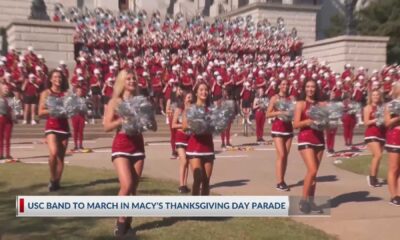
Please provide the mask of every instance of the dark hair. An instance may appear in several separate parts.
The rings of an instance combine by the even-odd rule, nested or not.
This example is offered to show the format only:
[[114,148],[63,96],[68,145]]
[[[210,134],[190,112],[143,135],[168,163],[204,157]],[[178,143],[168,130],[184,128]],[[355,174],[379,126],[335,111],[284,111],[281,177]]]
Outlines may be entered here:
[[313,100],[318,101],[316,102],[321,101],[321,94],[320,89],[317,83],[314,79],[307,79],[304,83],[302,89],[302,91],[297,100],[301,101],[305,101],[306,99],[306,91],[305,91],[307,83],[310,82],[314,82],[314,83],[316,87],[314,98]]
[[207,88],[209,92],[208,96],[206,100],[206,106],[209,106],[211,103],[211,97],[210,88],[208,84],[204,81],[202,81],[198,82],[195,86],[195,87],[193,91],[193,95],[194,99],[193,102],[195,103],[197,102],[197,98],[196,94],[198,90],[201,85],[205,85]]
[[[279,88],[283,81],[285,81],[286,81],[289,86],[289,80],[285,79],[283,79],[283,80],[282,79],[276,87],[275,90],[276,95],[277,94],[279,94],[280,90]],[[285,93],[285,96],[288,96],[289,94],[289,87],[288,87]]]
[[48,88],[49,90],[52,86],[51,79],[54,73],[59,73],[61,77],[62,82],[61,87],[61,91],[64,92],[68,90],[69,88],[68,80],[66,78],[62,71],[55,69],[54,69],[49,73],[48,78]]
[[183,90],[182,95],[180,96],[176,99],[177,107],[181,109],[184,109],[185,105],[185,100],[187,96],[188,95],[193,93],[191,91],[187,91]]

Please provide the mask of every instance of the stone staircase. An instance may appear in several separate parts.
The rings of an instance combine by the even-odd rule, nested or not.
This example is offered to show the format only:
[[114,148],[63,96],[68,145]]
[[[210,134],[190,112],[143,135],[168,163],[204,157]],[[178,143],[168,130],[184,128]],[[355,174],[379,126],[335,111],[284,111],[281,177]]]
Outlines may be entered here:
[[[43,119],[36,125],[22,125],[20,119],[18,124],[15,124],[12,133],[13,139],[30,138],[42,138],[44,135],[44,126],[45,120]],[[114,133],[113,132],[109,133],[104,132],[102,124],[100,119],[96,119],[95,124],[91,124],[89,119],[89,124],[85,128],[85,139],[92,139],[108,137],[112,137]],[[170,137],[170,132],[169,127],[165,121],[165,117],[158,115],[156,118],[158,126],[158,130],[155,132],[145,132],[144,135],[150,137]],[[238,117],[234,122],[231,130],[232,134],[243,134],[243,127],[240,122]],[[254,134],[254,130],[250,126],[250,135]],[[73,126],[70,123],[71,131]]]
[[[14,128],[12,133],[13,139],[17,139],[36,138],[41,139],[44,135],[44,126],[45,120],[41,120],[38,125],[22,125],[20,119],[19,123],[14,125]],[[112,137],[114,133],[113,132],[109,133],[104,132],[102,124],[100,119],[96,119],[94,124],[89,123],[85,128],[85,139],[92,139],[101,138]],[[144,135],[146,137],[170,137],[170,132],[169,127],[165,121],[165,117],[158,115],[156,118],[158,126],[158,130],[155,132],[145,132]],[[232,125],[231,132],[232,135],[244,136],[244,128],[241,122],[241,117],[237,117],[234,121]],[[247,136],[255,138],[255,123],[253,120],[253,124],[249,127],[249,133]],[[267,123],[265,126],[264,136],[270,136],[270,127],[271,125]],[[355,128],[355,134],[363,134],[364,130],[364,127],[360,126]],[[337,134],[341,135],[343,131],[342,127],[339,127]],[[71,129],[72,131],[72,125],[70,125]]]

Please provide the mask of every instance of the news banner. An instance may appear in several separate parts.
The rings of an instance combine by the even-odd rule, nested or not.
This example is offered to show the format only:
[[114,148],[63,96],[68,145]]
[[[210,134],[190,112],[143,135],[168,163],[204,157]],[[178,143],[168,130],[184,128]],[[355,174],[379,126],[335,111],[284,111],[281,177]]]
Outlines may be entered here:
[[[286,196],[17,196],[16,203],[17,217],[115,217],[122,216],[145,217],[286,217],[290,216],[303,215],[297,211],[299,198]],[[330,211],[326,211],[320,215],[325,216],[329,215]]]

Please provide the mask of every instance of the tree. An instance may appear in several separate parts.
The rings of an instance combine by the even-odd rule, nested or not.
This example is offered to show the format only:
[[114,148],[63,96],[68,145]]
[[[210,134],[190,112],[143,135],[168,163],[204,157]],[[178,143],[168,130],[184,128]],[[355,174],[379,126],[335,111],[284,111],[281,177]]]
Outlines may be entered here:
[[[357,12],[355,15],[357,33],[360,35],[375,36],[389,36],[390,38],[387,49],[387,60],[389,64],[394,63],[400,63],[400,0],[380,0],[371,2],[368,6]],[[346,27],[345,16],[338,14],[331,17],[331,26],[326,32],[327,37],[332,37],[344,34]]]
[[372,3],[367,7],[359,11],[357,15],[358,23],[357,29],[360,34],[361,35],[389,36],[390,38],[388,45],[388,56],[387,54],[388,63],[400,63],[400,0],[381,0]]
[[345,27],[346,29],[345,18],[340,14],[335,14],[330,18],[330,22],[331,22],[330,26],[325,32],[326,37],[330,38],[345,34]]

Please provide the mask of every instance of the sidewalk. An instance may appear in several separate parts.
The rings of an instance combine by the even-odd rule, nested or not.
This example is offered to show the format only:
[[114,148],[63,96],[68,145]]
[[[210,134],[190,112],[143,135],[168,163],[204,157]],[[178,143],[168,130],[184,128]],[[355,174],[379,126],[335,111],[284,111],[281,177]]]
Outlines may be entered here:
[[[388,204],[388,191],[386,185],[380,188],[371,188],[367,186],[366,177],[341,170],[333,165],[333,159],[325,156],[319,172],[317,190],[317,196],[330,196],[333,200],[333,208],[331,212],[331,217],[326,218],[293,218],[297,221],[308,224],[331,234],[336,235],[341,239],[374,239],[381,239],[390,240],[399,239],[399,232],[397,227],[400,222],[400,209]],[[213,192],[224,195],[285,195],[275,189],[275,151],[272,145],[256,146],[253,151],[238,151],[218,153],[211,181]],[[168,140],[164,137],[145,138],[145,142],[150,143],[146,148],[146,156],[144,175],[151,177],[178,180],[178,160],[170,160],[170,146]],[[96,151],[90,154],[75,154],[66,158],[68,164],[99,168],[108,168],[113,169],[110,159],[111,138],[105,138],[87,141],[86,146],[92,148]],[[15,139],[12,151],[15,156],[26,162],[37,162],[46,164],[47,158],[47,149],[45,144],[29,144],[30,140],[25,139],[21,140]],[[297,146],[293,144],[288,164],[286,181],[288,185],[292,185],[289,195],[301,196],[302,186],[301,182],[305,173],[305,166],[297,151]],[[254,137],[233,137],[233,144],[254,143]],[[342,136],[337,136],[336,149],[343,149]],[[220,151],[220,142],[216,139],[215,144],[216,150]],[[355,142],[361,142],[362,136],[356,136]],[[189,183],[192,178],[190,174]]]

